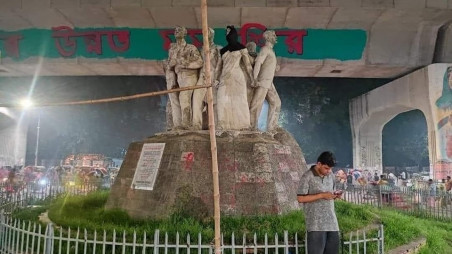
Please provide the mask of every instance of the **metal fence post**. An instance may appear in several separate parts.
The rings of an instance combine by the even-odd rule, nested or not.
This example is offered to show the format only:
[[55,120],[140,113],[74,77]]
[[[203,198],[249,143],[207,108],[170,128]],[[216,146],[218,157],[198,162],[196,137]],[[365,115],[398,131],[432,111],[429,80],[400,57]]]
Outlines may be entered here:
[[158,252],[159,248],[159,230],[157,230],[159,229],[155,230],[154,237],[154,251],[153,253],[155,254],[160,252]]
[[382,193],[381,189],[382,185],[377,185],[378,187],[378,198],[377,200],[378,204],[378,208],[380,208],[381,210],[382,206]]
[[45,239],[45,254],[52,254],[53,252],[54,233],[53,223],[48,223],[50,224],[47,224],[47,227]]
[[384,228],[383,224],[380,224],[379,230],[378,233],[378,241],[379,245],[378,252],[380,254],[384,254]]
[[0,252],[3,245],[4,246],[5,243],[3,241],[5,232],[3,231],[6,231],[5,223],[5,219],[4,210],[3,208],[0,212]]

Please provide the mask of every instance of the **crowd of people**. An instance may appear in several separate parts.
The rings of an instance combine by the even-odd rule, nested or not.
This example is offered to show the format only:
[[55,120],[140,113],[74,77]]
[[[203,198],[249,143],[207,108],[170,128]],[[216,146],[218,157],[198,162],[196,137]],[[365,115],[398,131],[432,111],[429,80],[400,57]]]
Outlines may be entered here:
[[15,192],[22,188],[31,184],[36,184],[45,185],[49,184],[54,185],[64,185],[69,184],[69,185],[93,183],[95,179],[96,181],[102,184],[102,180],[109,180],[114,174],[110,174],[105,168],[91,167],[56,166],[48,168],[41,166],[29,166],[25,167],[0,167],[0,178],[2,186],[2,191],[11,192]]
[[408,174],[405,172],[401,172],[397,177],[394,173],[382,174],[378,174],[378,172],[372,172],[368,170],[347,169],[337,169],[334,174],[337,188],[349,191],[354,191],[367,190],[366,197],[377,195],[371,191],[373,188],[378,188],[383,201],[388,202],[394,201],[394,197],[399,196],[401,191],[408,193],[414,192],[419,193],[415,199],[416,202],[423,203],[430,207],[445,207],[450,204],[452,204],[452,183],[451,176],[447,176],[447,178],[436,181],[432,179],[425,180],[421,177],[416,177],[418,174],[412,174],[413,178],[407,178]]

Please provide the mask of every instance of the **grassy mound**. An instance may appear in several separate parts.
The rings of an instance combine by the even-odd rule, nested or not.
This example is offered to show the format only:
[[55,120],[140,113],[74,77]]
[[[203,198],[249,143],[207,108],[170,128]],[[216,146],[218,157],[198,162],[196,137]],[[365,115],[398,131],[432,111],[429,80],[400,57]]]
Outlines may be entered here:
[[[90,231],[100,231],[105,230],[110,234],[115,228],[118,233],[124,231],[128,235],[136,231],[139,236],[145,231],[151,235],[157,228],[162,232],[168,232],[170,240],[175,238],[176,231],[183,237],[188,233],[194,237],[200,233],[205,242],[214,238],[214,224],[212,218],[200,220],[174,213],[164,220],[137,220],[130,218],[126,212],[119,210],[105,210],[104,206],[107,200],[109,191],[94,192],[86,196],[61,196],[47,205],[50,219],[58,225],[74,228],[85,228]],[[335,206],[341,231],[346,235],[350,232],[360,229],[374,223],[383,223],[385,230],[385,240],[386,250],[405,244],[421,236],[427,237],[427,246],[419,253],[449,253],[452,249],[452,224],[448,222],[443,222],[432,219],[424,219],[402,214],[396,211],[365,206],[359,206],[344,202],[338,201]],[[295,211],[290,213],[282,215],[248,216],[221,216],[221,230],[224,234],[224,240],[228,241],[233,231],[239,240],[243,234],[247,234],[249,238],[254,231],[259,239],[263,239],[265,232],[271,238],[276,233],[281,236],[286,229],[291,236],[298,232],[299,239],[303,239],[305,229],[303,212]],[[30,219],[33,215],[32,211],[19,211],[15,216],[22,219]],[[41,213],[43,208],[38,208]]]

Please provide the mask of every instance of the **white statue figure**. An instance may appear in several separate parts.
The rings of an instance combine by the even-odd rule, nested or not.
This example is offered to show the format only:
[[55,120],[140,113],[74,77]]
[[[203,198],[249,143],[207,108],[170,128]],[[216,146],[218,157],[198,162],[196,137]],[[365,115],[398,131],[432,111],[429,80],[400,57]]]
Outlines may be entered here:
[[257,52],[256,48],[257,46],[255,42],[251,41],[246,44],[246,47],[250,56],[251,56],[251,63],[254,67],[254,61],[257,56]]
[[[207,88],[202,88],[194,90],[192,104],[193,102],[193,114],[192,125],[193,129],[197,130],[201,130],[203,126],[203,109],[206,103],[206,94]],[[219,69],[220,65],[221,58],[220,51],[217,45],[214,44],[214,37],[215,33],[213,29],[209,28],[208,32],[210,55],[210,70],[211,84],[213,85],[215,80],[218,80],[220,71]],[[197,85],[206,85],[205,74],[205,65],[203,65]],[[216,98],[217,90],[215,87],[212,89],[213,95],[214,111],[215,119],[217,119],[216,112]],[[204,60],[204,49],[201,54]]]
[[[195,86],[197,82],[199,70],[202,66],[203,62],[200,53],[194,45],[186,43],[185,38],[187,32],[185,28],[177,26],[174,34],[177,42],[171,44],[169,51],[169,55],[167,63],[167,67],[165,72],[167,81],[167,87],[170,88]],[[187,91],[183,91],[178,94],[174,94],[170,95],[174,128],[182,128],[186,129],[191,123],[191,99],[193,90],[189,90]]]
[[[256,48],[257,46],[255,42],[251,41],[246,44],[247,51],[248,50],[250,62],[252,67],[254,67],[255,59],[257,57],[257,53]],[[251,106],[251,102],[253,98],[255,88],[253,86],[251,79],[248,78],[247,81],[247,96],[249,108]]]
[[250,108],[251,126],[253,129],[257,129],[258,125],[258,120],[265,98],[269,104],[267,124],[267,131],[272,131],[277,127],[277,123],[281,106],[281,101],[273,83],[274,74],[277,69],[277,61],[273,46],[277,43],[277,38],[275,32],[271,30],[268,30],[264,32],[263,36],[266,42],[255,59],[255,63],[253,73],[255,81],[255,86],[256,86]]
[[220,52],[222,56],[221,67],[221,76],[218,84],[217,99],[217,105],[218,125],[219,129],[229,129],[234,130],[249,129],[250,125],[250,117],[247,96],[247,81],[246,76],[248,76],[252,82],[254,81],[252,75],[252,67],[249,60],[249,55],[247,50],[243,45],[238,42],[238,34],[236,30],[233,26],[228,26],[226,38],[228,42],[228,45],[222,48]]

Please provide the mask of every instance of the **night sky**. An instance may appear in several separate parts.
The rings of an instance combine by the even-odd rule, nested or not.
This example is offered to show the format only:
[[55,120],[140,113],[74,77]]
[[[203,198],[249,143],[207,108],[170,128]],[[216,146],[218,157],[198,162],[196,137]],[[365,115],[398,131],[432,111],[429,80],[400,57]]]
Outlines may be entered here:
[[[41,119],[40,130],[39,157],[45,163],[57,162],[72,153],[99,153],[111,157],[123,157],[129,143],[141,140],[158,132],[164,131],[166,127],[166,115],[165,110],[167,95],[125,101],[91,105],[34,108],[25,114],[30,123],[28,134],[27,155],[27,164],[33,164],[36,141],[36,129],[39,114]],[[352,166],[352,144],[348,110],[348,100],[390,81],[381,79],[298,78],[276,78],[274,82],[282,101],[280,124],[292,134],[301,146],[308,163],[312,163],[321,151],[332,150],[336,155],[340,167]],[[33,78],[0,78],[0,98],[4,104],[24,97],[31,91],[32,100],[38,102],[53,102],[86,100],[124,96],[166,89],[164,77],[131,77],[127,76],[113,77],[42,77],[33,82]],[[403,146],[403,140],[423,139],[422,133],[426,132],[425,118],[414,111],[397,117],[387,125],[383,131],[383,165],[406,166],[420,162],[409,156],[404,156],[403,163],[396,157],[398,152],[403,155],[407,151],[401,148],[397,150],[395,146]],[[414,129],[410,132],[404,132],[403,128]],[[386,157],[385,149],[392,155]]]

